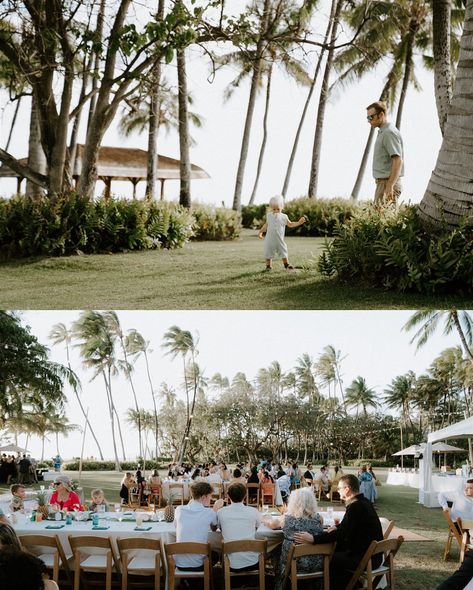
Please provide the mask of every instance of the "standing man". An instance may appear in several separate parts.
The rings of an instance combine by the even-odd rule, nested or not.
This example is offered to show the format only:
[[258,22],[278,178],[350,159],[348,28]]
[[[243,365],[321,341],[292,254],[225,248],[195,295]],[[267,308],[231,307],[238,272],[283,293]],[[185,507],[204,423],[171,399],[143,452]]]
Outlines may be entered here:
[[376,184],[374,200],[375,206],[380,206],[396,202],[401,193],[402,187],[398,179],[404,175],[404,157],[402,137],[395,125],[387,121],[386,114],[386,104],[380,100],[367,106],[367,119],[371,127],[379,129],[374,148],[373,163],[373,174]]
[[[306,532],[299,532],[294,534],[294,542],[299,543],[313,543],[317,544],[330,543],[336,541],[337,545],[330,564],[330,590],[344,590],[352,575],[372,541],[381,541],[383,537],[382,527],[378,516],[372,505],[359,491],[359,483],[356,476],[349,474],[341,477],[338,484],[338,489],[341,499],[345,501],[346,507],[346,513],[340,524],[315,537]],[[373,559],[373,568],[378,567],[381,562],[381,555]]]

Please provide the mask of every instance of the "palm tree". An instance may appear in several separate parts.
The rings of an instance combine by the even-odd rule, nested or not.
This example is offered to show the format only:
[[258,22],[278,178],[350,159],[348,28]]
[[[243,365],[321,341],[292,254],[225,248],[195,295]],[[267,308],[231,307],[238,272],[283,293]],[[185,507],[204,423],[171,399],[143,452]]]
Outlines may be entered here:
[[73,324],[72,331],[74,339],[78,340],[78,345],[84,366],[94,370],[93,379],[99,376],[103,378],[108,406],[116,470],[121,471],[120,462],[118,456],[115,431],[115,423],[117,422],[118,430],[121,440],[123,456],[125,461],[125,452],[119,420],[114,401],[112,387],[112,377],[118,373],[117,360],[115,350],[115,337],[103,315],[97,311],[84,311]]
[[[198,372],[193,371],[193,383],[191,384],[188,379],[189,375],[189,367],[196,367],[195,359],[198,353],[197,348],[197,343],[190,332],[181,329],[177,326],[172,326],[164,335],[164,342],[163,347],[166,348],[174,360],[179,354],[182,358],[183,364],[184,383],[186,396],[186,426],[183,435],[181,445],[178,456],[178,463],[182,463],[185,453],[193,418],[193,410],[198,389]],[[192,401],[190,400],[191,388],[192,384]]]
[[436,164],[419,208],[420,219],[434,230],[446,228],[456,228],[463,223],[470,228],[473,224],[473,185],[471,181],[471,160],[472,154],[471,139],[471,119],[473,115],[473,106],[471,84],[472,63],[470,58],[471,30],[473,26],[473,0],[467,0],[465,14],[464,27],[460,45],[460,55],[452,100],[448,110],[442,143]]
[[[413,397],[416,380],[415,374],[410,370],[407,374],[396,377],[392,380],[391,385],[384,390],[384,400],[388,408],[393,409],[399,409],[402,413],[399,421],[400,427],[400,441],[401,449],[405,447],[403,436],[403,426],[409,422],[411,426],[411,432],[415,431],[410,414],[410,405],[413,401]],[[404,458],[401,455],[401,463]]]
[[368,415],[367,408],[371,407],[375,408],[379,405],[376,400],[376,394],[374,390],[368,387],[364,377],[359,376],[353,380],[350,386],[346,388],[346,405],[349,406],[356,407],[356,417],[358,417],[359,406],[361,406],[365,417]]
[[149,341],[145,341],[142,335],[136,330],[133,329],[128,331],[125,341],[125,345],[130,355],[135,356],[142,354],[145,360],[147,376],[153,405],[154,415],[154,427],[155,449],[155,457],[159,457],[159,433],[158,414],[156,402],[156,396],[151,376],[149,364],[148,352],[152,352],[149,346]]
[[323,383],[329,385],[329,398],[330,396],[330,383],[333,383],[334,387],[334,396],[336,396],[336,387],[338,383],[342,403],[346,413],[344,392],[343,387],[343,383],[340,372],[341,368],[341,363],[345,357],[341,357],[341,351],[337,351],[332,345],[328,345],[323,349],[323,353],[321,354],[317,363],[317,371],[323,380]]
[[320,397],[318,389],[315,381],[314,368],[314,361],[306,352],[302,356],[297,359],[297,364],[294,370],[297,379],[298,387],[301,397],[307,397],[308,401],[316,402]]
[[120,344],[121,350],[124,356],[124,361],[119,363],[120,366],[124,372],[126,377],[130,384],[135,405],[135,410],[138,417],[139,456],[143,456],[142,434],[141,431],[139,406],[132,376],[133,368],[128,359],[128,355],[125,335],[122,330],[118,316],[115,311],[108,311],[103,313],[104,319],[112,335],[117,338]]
[[[72,331],[68,330],[64,323],[58,323],[53,326],[49,334],[49,338],[53,341],[53,345],[65,345],[67,362],[69,369],[72,370],[70,360],[70,347],[72,339]],[[103,460],[103,454],[97,438],[83,406],[81,398],[79,394],[81,387],[80,381],[78,379],[77,385],[72,388],[75,396],[86,422],[86,425],[90,430],[99,452],[100,459]]]
[[443,331],[444,335],[450,335],[455,329],[460,338],[463,349],[470,360],[473,364],[473,353],[471,348],[473,344],[473,319],[468,311],[459,311],[454,307],[449,310],[419,310],[412,315],[402,328],[407,331],[420,327],[412,338],[411,343],[417,340],[417,348],[424,346],[443,321],[444,324]]

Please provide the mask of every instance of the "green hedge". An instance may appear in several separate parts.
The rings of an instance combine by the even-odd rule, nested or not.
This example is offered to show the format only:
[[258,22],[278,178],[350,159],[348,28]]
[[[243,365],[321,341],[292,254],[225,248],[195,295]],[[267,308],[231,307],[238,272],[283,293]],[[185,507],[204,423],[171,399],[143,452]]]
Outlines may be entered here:
[[447,229],[434,234],[428,231],[418,218],[416,206],[403,206],[398,209],[385,209],[381,213],[371,206],[365,206],[349,222],[339,225],[335,231],[335,239],[326,245],[325,249],[318,261],[318,270],[327,277],[335,277],[348,281],[356,281],[373,286],[402,291],[416,291],[422,293],[454,292],[467,294],[473,292],[473,233],[471,227],[460,227],[454,230]]
[[[82,471],[115,471],[115,461],[96,461],[84,460],[82,463]],[[146,470],[161,469],[167,468],[167,462],[160,460],[156,461],[154,460],[150,460],[145,463]],[[120,463],[122,470],[135,472],[137,470],[138,462],[136,461],[128,461]],[[63,464],[62,469],[66,471],[79,471],[79,460],[77,459]],[[143,461],[139,463],[143,468]]]
[[[359,205],[348,199],[317,199],[299,198],[285,203],[284,211],[292,221],[298,220],[301,216],[305,216],[307,222],[296,230],[297,235],[318,237],[316,236],[332,236],[335,229],[339,224],[344,223],[350,219],[355,213],[359,209]],[[265,221],[268,208],[267,204],[260,205],[242,206],[242,223],[245,228],[258,228],[262,226]]]
[[219,240],[236,238],[239,234],[240,226],[238,215],[234,211],[197,205],[192,212],[174,203],[137,200],[109,199],[88,200],[74,193],[70,193],[53,198],[47,197],[32,198],[25,196],[17,196],[8,200],[0,198],[0,254],[4,257],[18,257],[42,255],[55,256],[136,250],[159,248],[171,249],[180,247],[191,238]]
[[239,237],[241,229],[240,219],[238,213],[232,210],[223,208],[219,208],[206,205],[193,205],[191,209],[195,222],[193,227],[194,231],[194,239],[199,240],[231,240]]

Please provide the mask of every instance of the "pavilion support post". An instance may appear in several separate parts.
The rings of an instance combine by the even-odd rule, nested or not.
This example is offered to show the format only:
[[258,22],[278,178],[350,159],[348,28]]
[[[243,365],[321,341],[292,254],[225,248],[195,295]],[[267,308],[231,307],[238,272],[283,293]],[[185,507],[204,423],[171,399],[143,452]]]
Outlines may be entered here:
[[111,186],[112,178],[110,177],[103,177],[103,179],[102,179],[105,185],[104,195],[104,199],[109,200],[111,196]]
[[24,177],[18,177],[17,180],[17,194],[21,194],[21,186],[24,179],[22,178]]
[[136,199],[136,187],[140,180],[140,178],[132,177],[134,178],[129,178],[129,179],[133,186],[133,193],[132,198],[135,199]]
[[160,200],[164,200],[164,187],[165,179],[160,179]]

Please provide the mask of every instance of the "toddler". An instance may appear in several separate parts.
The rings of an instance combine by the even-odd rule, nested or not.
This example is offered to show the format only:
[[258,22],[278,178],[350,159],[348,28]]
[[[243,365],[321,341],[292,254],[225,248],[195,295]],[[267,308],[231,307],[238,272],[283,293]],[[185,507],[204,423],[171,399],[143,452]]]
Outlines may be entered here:
[[[91,493],[91,498],[92,502],[91,503],[90,510],[97,512],[101,510],[108,512],[108,506],[105,499],[103,490],[99,489],[94,489]],[[99,508],[104,505],[103,509]]]
[[269,203],[271,210],[267,214],[266,221],[259,233],[259,238],[263,239],[265,231],[266,233],[264,244],[264,254],[266,261],[266,271],[272,270],[272,258],[277,254],[281,256],[284,266],[288,270],[294,270],[293,266],[289,264],[287,246],[284,240],[285,227],[295,228],[305,223],[305,217],[303,216],[296,222],[290,221],[287,215],[282,212],[284,201],[282,196],[275,196],[270,199]]
[[12,512],[22,511],[24,508],[24,502],[26,495],[26,491],[25,487],[21,484],[14,484],[10,486],[10,491],[12,495],[12,499],[9,508]]

